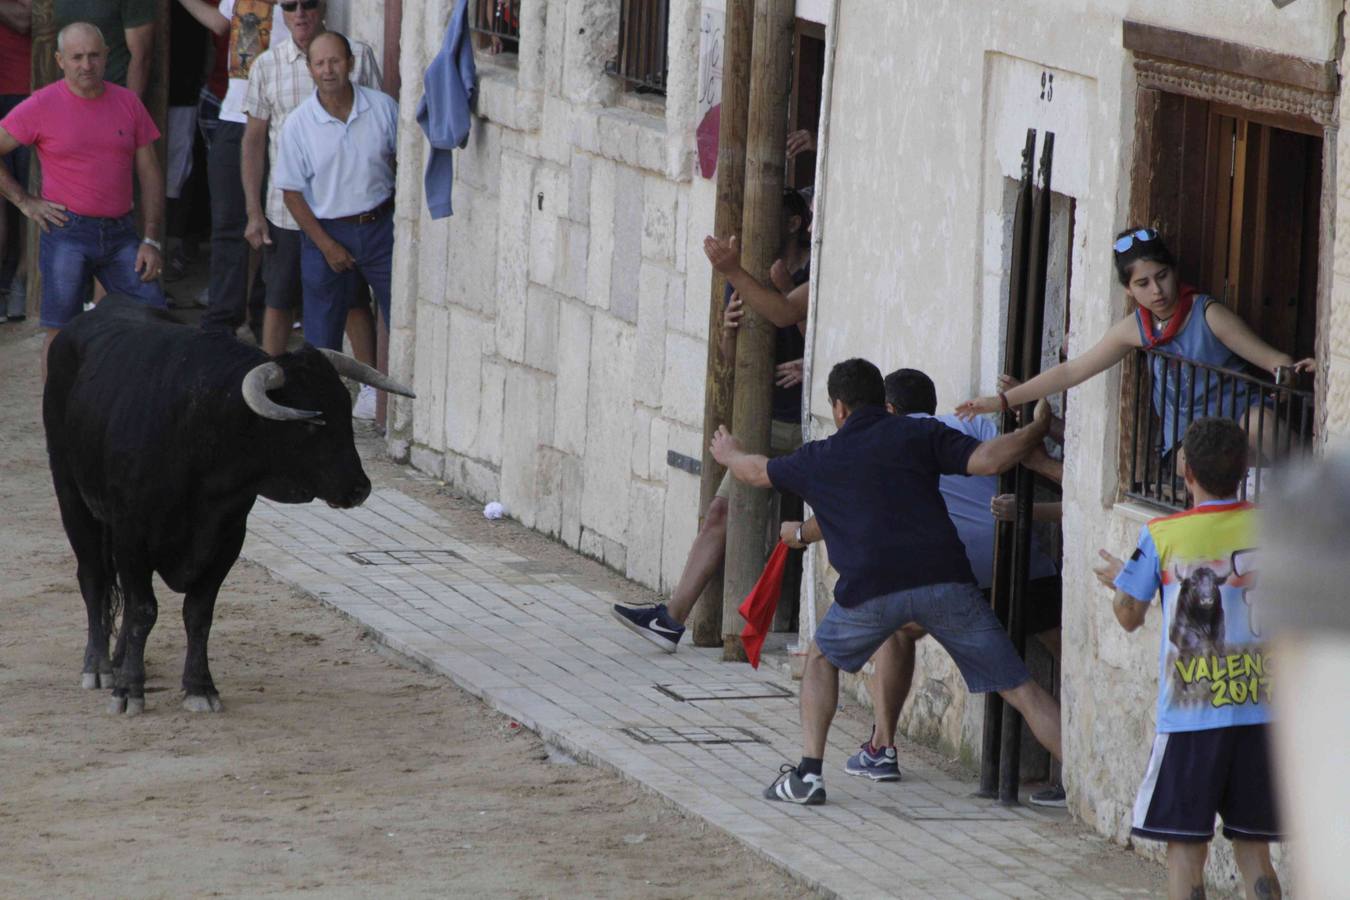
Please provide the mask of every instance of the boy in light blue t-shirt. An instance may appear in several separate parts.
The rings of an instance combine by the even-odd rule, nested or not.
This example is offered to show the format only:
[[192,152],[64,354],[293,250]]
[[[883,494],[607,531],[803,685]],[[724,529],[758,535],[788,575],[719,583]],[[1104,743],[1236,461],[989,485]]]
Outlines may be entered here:
[[1270,860],[1269,843],[1280,839],[1268,743],[1270,661],[1262,641],[1254,564],[1255,510],[1235,497],[1246,470],[1247,438],[1240,426],[1228,419],[1209,417],[1193,421],[1183,439],[1180,467],[1196,505],[1188,511],[1153,520],[1141,529],[1138,545],[1127,562],[1100,550],[1105,564],[1096,569],[1099,581],[1115,590],[1114,613],[1127,632],[1140,628],[1155,596],[1161,593],[1164,620],[1160,652],[1157,733],[1148,767],[1134,807],[1132,834],[1167,843],[1169,897],[1204,897],[1204,867],[1217,813],[1222,816],[1225,836],[1231,840],[1249,898],[1280,897],[1280,886]]

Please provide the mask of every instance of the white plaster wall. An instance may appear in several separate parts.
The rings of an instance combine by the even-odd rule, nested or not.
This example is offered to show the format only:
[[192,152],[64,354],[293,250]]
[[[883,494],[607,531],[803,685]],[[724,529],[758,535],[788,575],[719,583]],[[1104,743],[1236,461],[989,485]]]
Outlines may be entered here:
[[441,46],[451,3],[405,0],[402,42],[402,122],[391,366],[414,381],[418,400],[398,403],[390,441],[394,451],[478,499],[501,499],[510,515],[612,565],[643,584],[662,589],[676,580],[696,527],[699,479],[667,465],[668,449],[700,458],[710,271],[699,242],[711,226],[716,184],[693,175],[699,4],[694,0],[671,3],[668,92],[664,102],[622,95],[617,82],[602,72],[617,43],[617,4],[554,0],[523,4],[519,56],[479,57],[480,93],[468,146],[457,154],[453,218],[433,223],[426,216],[421,182],[425,142],[412,117],[422,90],[422,71]]
[[[1072,264],[1070,353],[1085,351],[1126,308],[1111,271],[1109,242],[1127,213],[1135,99],[1130,57],[1121,47],[1122,20],[1129,18],[1315,59],[1328,59],[1336,47],[1339,1],[1305,0],[1281,11],[1269,3],[1061,0],[992,5],[967,0],[850,0],[835,4],[834,57],[818,207],[809,409],[817,436],[832,431],[824,383],[831,364],[852,356],[865,356],[887,371],[903,364],[932,374],[943,410],[970,396],[992,392],[999,365],[1001,308],[1006,296],[1008,177],[1015,175],[1026,126],[1056,130],[1055,190],[1077,199]],[[1066,782],[1073,812],[1110,837],[1126,841],[1131,806],[1151,743],[1156,685],[1157,625],[1130,636],[1120,630],[1091,571],[1098,546],[1123,555],[1132,545],[1144,516],[1115,506],[1119,376],[1110,372],[1071,392],[1065,482],[1065,564],[1063,702]],[[983,703],[971,702],[953,665],[933,642],[922,642],[912,704],[901,723],[904,729],[970,761],[977,760]],[[1340,239],[1331,343],[1329,429],[1350,432],[1350,377],[1350,324],[1350,253]],[[1216,852],[1211,878],[1231,885],[1231,858],[1225,848]],[[1050,103],[1039,97],[1041,72],[1054,72],[1060,97]],[[829,594],[831,572],[817,564],[817,607]]]
[[350,38],[360,40],[374,48],[382,68],[387,64],[383,57],[385,6],[384,0],[329,0],[325,17],[325,24],[329,29],[341,32]]

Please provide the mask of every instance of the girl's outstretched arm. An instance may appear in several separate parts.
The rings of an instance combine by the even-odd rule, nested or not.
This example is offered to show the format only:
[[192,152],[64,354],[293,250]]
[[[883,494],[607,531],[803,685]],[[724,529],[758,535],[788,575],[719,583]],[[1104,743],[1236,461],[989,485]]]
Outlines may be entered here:
[[[1141,346],[1135,319],[1133,314],[1114,323],[1096,345],[1081,355],[1049,369],[1003,394],[1010,406],[1016,406],[1060,393],[1104,371],[1123,359],[1130,349]],[[971,399],[957,407],[956,414],[967,419],[979,414],[998,411],[1002,406],[999,397],[996,395]]]
[[1290,355],[1276,350],[1259,337],[1243,319],[1222,303],[1210,303],[1205,312],[1206,322],[1217,338],[1232,351],[1254,365],[1273,374],[1278,367],[1294,366],[1297,371],[1312,371],[1315,367],[1315,360],[1310,358],[1295,362]]

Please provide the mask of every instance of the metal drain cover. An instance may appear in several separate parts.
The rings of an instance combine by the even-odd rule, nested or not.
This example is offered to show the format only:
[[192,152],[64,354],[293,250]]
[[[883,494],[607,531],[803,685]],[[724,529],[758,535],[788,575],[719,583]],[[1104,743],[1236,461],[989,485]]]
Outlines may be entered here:
[[366,566],[393,566],[432,563],[443,564],[464,559],[459,553],[446,549],[421,550],[399,549],[397,550],[366,550],[349,552],[345,554],[356,563]]
[[682,702],[701,701],[756,699],[790,699],[794,696],[790,690],[776,684],[753,681],[700,684],[678,683],[658,684],[654,685],[655,689],[677,701]]
[[709,726],[705,727],[689,726],[668,727],[662,726],[628,726],[619,730],[639,743],[648,744],[671,744],[676,743],[709,744],[764,743],[759,737],[745,729],[733,726]]

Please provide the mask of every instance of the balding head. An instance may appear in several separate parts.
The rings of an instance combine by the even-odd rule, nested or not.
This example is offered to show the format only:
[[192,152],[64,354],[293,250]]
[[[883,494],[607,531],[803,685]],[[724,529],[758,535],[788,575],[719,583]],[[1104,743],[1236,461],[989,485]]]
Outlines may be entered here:
[[61,29],[57,37],[56,60],[71,91],[77,95],[92,98],[101,94],[103,90],[103,78],[107,60],[107,47],[102,33],[95,25],[85,22],[74,22]]
[[106,50],[106,42],[101,30],[94,24],[80,21],[72,23],[64,27],[58,32],[56,40],[57,53],[66,53],[68,41],[82,37],[94,41],[96,45]]

